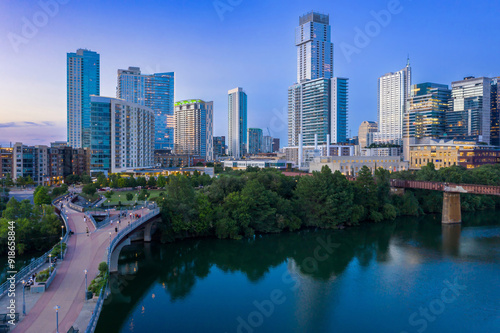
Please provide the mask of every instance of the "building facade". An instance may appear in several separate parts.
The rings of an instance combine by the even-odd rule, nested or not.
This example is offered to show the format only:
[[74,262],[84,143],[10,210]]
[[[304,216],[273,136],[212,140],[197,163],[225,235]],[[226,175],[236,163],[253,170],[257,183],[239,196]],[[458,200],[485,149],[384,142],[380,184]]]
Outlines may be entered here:
[[154,163],[156,167],[163,168],[168,168],[187,167],[194,166],[194,162],[195,156],[193,155],[185,155],[171,154],[171,150],[154,150]]
[[331,143],[343,143],[347,142],[348,114],[348,78],[342,78],[336,77],[331,79],[331,114],[330,127]]
[[262,152],[263,144],[263,133],[262,129],[256,128],[249,128],[248,131],[248,154],[253,155],[258,154]]
[[358,143],[361,149],[368,147],[372,142],[373,138],[373,135],[369,135],[370,133],[374,133],[378,131],[378,123],[373,121],[363,121],[360,126],[358,130]]
[[9,147],[5,147],[5,148],[0,147],[0,178],[4,178],[8,176],[12,177],[13,153],[13,148]]
[[90,147],[90,131],[91,123],[90,119],[91,107],[90,95],[100,95],[100,55],[92,51],[83,49],[79,49],[74,53],[67,53],[67,135],[68,145],[75,148]]
[[261,148],[262,153],[272,153],[273,151],[273,138],[270,136],[263,136],[262,149]]
[[93,125],[91,132],[90,171],[92,175],[101,172],[106,174],[115,173],[138,168],[148,168],[154,165],[154,147],[155,119],[153,110],[147,107],[120,99],[97,96],[91,96],[91,120]]
[[191,155],[200,156],[208,161],[212,161],[214,149],[213,142],[213,102],[206,102],[201,99],[180,101],[175,103],[175,153],[181,155]]
[[225,136],[215,136],[213,139],[214,150],[213,157],[214,155],[214,160],[220,160],[221,157],[226,155],[226,147]]
[[280,151],[280,139],[278,138],[273,138],[272,145],[272,152],[276,152]]
[[374,140],[381,143],[390,143],[401,144],[403,136],[403,124],[404,116],[407,111],[407,105],[411,90],[411,69],[409,59],[406,67],[398,72],[385,74],[378,79],[378,131],[374,136]]
[[159,73],[151,74],[141,74],[140,67],[130,67],[126,70],[118,69],[117,98],[123,99],[129,102],[149,107],[154,111],[155,117],[155,149],[174,149],[174,143],[174,72]]
[[336,157],[316,157],[310,164],[308,172],[321,171],[322,167],[326,165],[334,172],[338,171],[347,176],[356,176],[363,166],[367,166],[373,174],[377,168],[382,168],[392,172],[408,170],[408,162],[402,161],[400,157],[387,157],[345,156],[338,156]]
[[236,159],[246,154],[248,148],[247,135],[247,96],[243,89],[239,87],[228,91],[228,155],[229,155]]
[[472,140],[485,143],[490,145],[491,117],[491,97],[492,79],[484,77],[479,78],[467,77],[464,80],[452,82],[451,103],[451,108],[447,114],[446,120],[447,124],[446,127],[447,137],[460,140]]

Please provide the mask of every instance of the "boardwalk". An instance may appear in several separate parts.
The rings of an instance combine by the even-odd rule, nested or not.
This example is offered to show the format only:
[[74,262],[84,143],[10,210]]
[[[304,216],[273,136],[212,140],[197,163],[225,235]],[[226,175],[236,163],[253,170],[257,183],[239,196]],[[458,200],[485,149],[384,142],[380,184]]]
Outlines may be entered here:
[[[65,259],[58,264],[56,277],[50,287],[40,298],[36,304],[22,321],[16,326],[12,332],[27,333],[56,333],[56,316],[54,308],[58,304],[61,308],[59,312],[59,332],[67,332],[78,317],[84,305],[85,281],[84,269],[88,269],[88,284],[98,273],[98,264],[106,259],[109,242],[109,232],[111,232],[111,238],[115,236],[115,229],[116,224],[107,226],[101,229],[95,230],[91,222],[84,222],[84,214],[63,207],[67,215],[69,228],[76,233],[70,237],[67,244],[68,248]],[[128,217],[121,220],[123,225],[128,222]],[[91,232],[89,237],[86,233],[87,226]],[[81,333],[87,327],[79,327]],[[144,208],[144,214],[150,211]]]

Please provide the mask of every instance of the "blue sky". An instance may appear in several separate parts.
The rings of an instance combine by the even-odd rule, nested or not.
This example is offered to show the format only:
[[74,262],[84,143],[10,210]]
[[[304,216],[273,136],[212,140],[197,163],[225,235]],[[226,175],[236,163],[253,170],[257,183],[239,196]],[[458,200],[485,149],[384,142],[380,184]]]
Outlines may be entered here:
[[[5,145],[10,141],[20,141],[30,144],[45,144],[57,140],[66,140],[66,53],[85,47],[101,54],[101,95],[115,97],[117,69],[138,66],[146,73],[174,71],[176,76],[175,100],[198,98],[214,101],[214,134],[227,135],[227,90],[241,86],[248,94],[248,127],[270,128],[271,135],[279,138],[286,144],[286,124],[287,88],[296,81],[296,51],[294,43],[294,32],[299,16],[312,10],[329,14],[335,48],[334,74],[350,78],[349,103],[349,127],[355,136],[362,120],[377,120],[377,77],[404,67],[409,53],[413,71],[413,83],[430,82],[449,84],[466,76],[500,76],[498,24],[499,2],[491,0],[478,2],[451,0],[432,1],[390,0],[313,1],[213,0],[114,1],[108,0],[1,0],[0,5],[0,143]],[[383,25],[376,25],[373,13],[397,8]],[[59,3],[52,16],[43,14],[43,4]],[[357,31],[369,31],[368,39],[356,41]],[[356,53],[346,56],[343,48],[357,47]],[[35,31],[25,27],[35,23]]]

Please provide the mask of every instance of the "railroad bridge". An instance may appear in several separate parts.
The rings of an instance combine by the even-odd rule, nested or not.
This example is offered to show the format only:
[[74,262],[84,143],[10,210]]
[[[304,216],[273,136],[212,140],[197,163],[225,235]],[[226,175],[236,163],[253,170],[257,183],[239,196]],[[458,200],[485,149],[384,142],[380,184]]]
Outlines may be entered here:
[[405,180],[391,179],[391,189],[397,193],[399,188],[403,190],[406,188],[430,190],[443,192],[443,200],[442,223],[445,224],[461,223],[461,211],[460,194],[464,193],[484,195],[491,195],[500,196],[500,186],[465,184],[458,184],[439,182]]

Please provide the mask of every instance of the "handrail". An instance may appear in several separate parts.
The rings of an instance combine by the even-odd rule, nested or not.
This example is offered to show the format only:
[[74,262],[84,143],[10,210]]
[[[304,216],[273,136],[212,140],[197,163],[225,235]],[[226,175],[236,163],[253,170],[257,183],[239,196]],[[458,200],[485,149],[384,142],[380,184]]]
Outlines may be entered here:
[[[108,247],[107,263],[109,268],[111,257],[112,251],[121,240],[132,230],[139,226],[143,223],[147,221],[151,218],[159,214],[161,208],[155,208],[149,213],[135,221],[118,232],[114,239],[113,239]],[[106,291],[107,291],[107,285],[101,289],[100,294],[93,312],[88,325],[84,333],[93,333],[96,327],[102,307]]]
[[[15,276],[15,284],[17,285],[20,281],[24,280],[36,270],[43,265],[46,261],[49,255],[57,244],[55,244],[51,249],[36,259],[32,259],[30,263],[26,266],[19,270]],[[63,238],[63,242],[66,242],[69,236],[69,232],[68,228],[67,217],[63,210],[59,214],[62,219],[65,225],[66,230],[66,234]],[[4,296],[7,292],[10,286],[10,282],[7,281],[0,285],[0,297]],[[61,200],[68,196],[70,194],[65,194],[53,200],[51,204],[56,208],[57,203]]]

